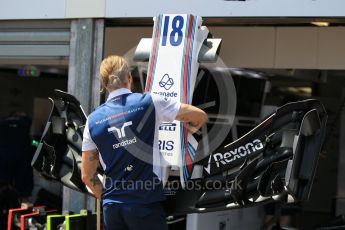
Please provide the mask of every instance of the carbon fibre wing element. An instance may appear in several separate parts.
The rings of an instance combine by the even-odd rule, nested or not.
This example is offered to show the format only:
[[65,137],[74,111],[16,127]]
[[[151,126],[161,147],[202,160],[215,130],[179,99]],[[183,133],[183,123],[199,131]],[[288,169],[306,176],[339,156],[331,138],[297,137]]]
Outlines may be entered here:
[[[195,177],[187,181],[185,185],[181,186],[179,178],[170,178],[165,188],[166,198],[165,204],[167,215],[175,215],[199,212],[207,212],[254,206],[278,200],[282,202],[294,202],[308,200],[311,191],[318,160],[325,134],[327,118],[327,114],[321,102],[312,99],[287,104],[279,108],[249,132],[242,137],[229,144],[220,147],[209,155],[195,161],[193,168]],[[60,181],[66,186],[84,193],[91,193],[82,182],[80,174],[82,135],[86,117],[77,99],[71,95],[61,91],[55,92],[61,103],[59,110],[51,98],[52,109],[43,135],[32,162],[32,166],[47,178]]]

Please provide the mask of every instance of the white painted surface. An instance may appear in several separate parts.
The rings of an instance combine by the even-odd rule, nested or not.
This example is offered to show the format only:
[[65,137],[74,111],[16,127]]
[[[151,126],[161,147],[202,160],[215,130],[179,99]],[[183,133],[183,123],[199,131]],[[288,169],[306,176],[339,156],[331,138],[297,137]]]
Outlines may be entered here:
[[187,1],[181,0],[169,1],[163,2],[159,0],[148,0],[144,1],[132,0],[121,1],[109,0],[31,0],[0,0],[0,19],[29,19],[66,18],[88,18],[104,17],[108,18],[129,17],[153,17],[161,13],[180,14],[192,14],[204,17],[340,17],[345,16],[345,1],[341,0],[250,0],[245,1],[203,0],[191,0]]
[[66,3],[66,13],[65,17],[68,18],[80,18],[97,17],[101,18],[105,17],[105,0],[67,0]]
[[167,1],[163,2],[159,0],[149,0],[143,1],[131,0],[121,1],[107,0],[106,5],[106,17],[152,17],[161,13],[181,14],[185,13],[192,14],[204,17],[272,17],[292,16],[294,17],[301,16],[315,17],[324,16],[344,16],[345,1],[341,0],[332,0],[330,4],[330,0],[249,0],[245,1],[203,0],[191,0],[187,1],[183,0]]
[[23,0],[0,0],[0,20],[3,19],[44,19],[61,18],[65,18],[65,0],[29,0],[31,1]]

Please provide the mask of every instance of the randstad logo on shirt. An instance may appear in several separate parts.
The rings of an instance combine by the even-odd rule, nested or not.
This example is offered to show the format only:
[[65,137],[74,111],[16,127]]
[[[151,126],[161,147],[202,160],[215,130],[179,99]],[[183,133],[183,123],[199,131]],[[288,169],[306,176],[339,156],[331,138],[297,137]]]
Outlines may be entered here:
[[[132,121],[129,121],[124,123],[121,128],[113,127],[108,128],[108,132],[111,132],[115,134],[118,138],[122,138],[126,137],[126,135],[125,128],[130,126],[132,125]],[[117,149],[117,148],[126,146],[137,142],[136,137],[135,137],[132,139],[122,140],[122,141],[113,145],[113,149]]]
[[119,143],[117,143],[113,145],[113,149],[116,149],[120,147],[124,147],[128,145],[130,145],[136,143],[137,139],[136,141],[136,137],[132,138],[134,139],[129,139],[122,141]]

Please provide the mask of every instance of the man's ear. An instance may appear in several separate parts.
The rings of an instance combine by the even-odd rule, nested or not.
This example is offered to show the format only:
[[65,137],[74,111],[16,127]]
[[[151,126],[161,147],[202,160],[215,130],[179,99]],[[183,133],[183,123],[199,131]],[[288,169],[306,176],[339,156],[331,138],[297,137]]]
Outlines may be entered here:
[[129,73],[128,78],[128,88],[131,90],[133,90],[133,78],[131,74],[132,73]]

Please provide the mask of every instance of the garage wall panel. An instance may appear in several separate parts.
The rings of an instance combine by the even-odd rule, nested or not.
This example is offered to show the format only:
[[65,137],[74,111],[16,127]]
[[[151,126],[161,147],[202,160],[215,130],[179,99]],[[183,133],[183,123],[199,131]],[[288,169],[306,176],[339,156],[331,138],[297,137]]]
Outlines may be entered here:
[[345,27],[331,27],[327,28],[319,28],[318,33],[318,54],[317,52],[318,60],[318,67],[321,69],[345,69]]
[[241,67],[264,68],[269,68],[273,67],[274,63],[275,47],[275,29],[272,27],[262,27],[258,28],[248,27],[209,27],[210,32],[214,35],[215,38],[221,38],[223,39],[220,56],[226,64],[230,67]]
[[114,54],[119,55],[123,55],[127,53],[127,52],[131,50],[134,52],[134,50],[138,44],[141,38],[152,38],[152,27],[116,27],[114,28],[107,28],[105,34],[104,55],[105,57]]
[[[210,26],[209,29],[215,38],[222,38],[223,40],[220,55],[225,64],[229,67],[252,68],[304,69],[345,69],[345,27],[332,27],[326,28],[322,27],[220,27]],[[122,55],[135,48],[141,38],[150,38],[152,35],[152,27],[114,27],[106,29],[105,42],[105,56],[112,54],[118,54]]]
[[318,55],[317,49],[318,45],[318,37],[317,39],[318,29],[311,27],[310,28],[306,27],[294,28],[277,28],[276,43],[276,59],[275,68],[292,68],[313,69],[318,67],[317,55]]

